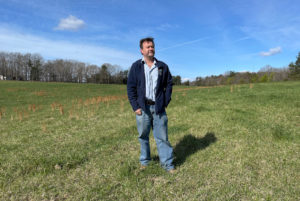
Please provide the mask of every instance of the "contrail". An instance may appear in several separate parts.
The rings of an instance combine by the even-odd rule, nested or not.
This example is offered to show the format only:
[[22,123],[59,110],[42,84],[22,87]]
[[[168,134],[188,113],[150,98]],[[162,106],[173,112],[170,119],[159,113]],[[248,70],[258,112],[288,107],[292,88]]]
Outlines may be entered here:
[[251,39],[251,37],[242,37],[244,38],[240,38],[232,42],[235,43],[236,43],[240,41]]
[[[165,47],[167,48],[162,48],[156,51],[159,51],[157,52],[163,51],[169,49],[171,49],[177,47],[184,46],[186,45],[195,43],[201,41],[206,40],[213,37],[214,36],[206,36],[208,37],[200,38],[195,40],[189,41],[174,45],[175,46]],[[252,37],[242,37],[244,38],[240,38],[232,42],[235,43],[241,41],[250,39]]]
[[189,41],[183,43],[177,44],[173,46],[168,47],[157,50],[158,51],[162,51],[173,48],[182,46],[195,43],[201,41],[211,38],[213,36],[207,36],[209,37],[200,38],[195,40]]

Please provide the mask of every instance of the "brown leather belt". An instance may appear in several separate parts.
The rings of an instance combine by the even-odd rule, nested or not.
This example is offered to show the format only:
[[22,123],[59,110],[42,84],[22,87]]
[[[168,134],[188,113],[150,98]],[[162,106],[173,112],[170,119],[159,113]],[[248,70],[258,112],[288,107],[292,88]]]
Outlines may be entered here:
[[146,100],[145,103],[147,105],[155,105],[155,102],[151,100]]

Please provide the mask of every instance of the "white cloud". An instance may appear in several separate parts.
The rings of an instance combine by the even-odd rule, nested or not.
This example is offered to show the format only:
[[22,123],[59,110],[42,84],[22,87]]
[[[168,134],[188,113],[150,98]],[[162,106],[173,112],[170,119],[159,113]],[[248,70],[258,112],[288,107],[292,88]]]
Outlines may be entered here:
[[45,59],[68,59],[81,61],[87,63],[101,65],[104,63],[118,64],[119,65],[126,68],[130,66],[133,61],[138,58],[139,54],[134,54],[127,52],[114,49],[109,47],[99,46],[81,43],[75,43],[71,41],[63,41],[53,40],[38,36],[27,34],[20,30],[4,28],[0,26],[0,51],[10,52],[31,53],[38,53],[42,55]]
[[261,52],[260,55],[263,56],[270,56],[280,53],[282,51],[281,47],[277,47],[269,49],[269,51],[267,52]]
[[86,23],[82,20],[77,18],[77,17],[70,15],[67,18],[61,19],[59,25],[54,29],[57,30],[63,30],[76,31],[82,28],[85,24]]

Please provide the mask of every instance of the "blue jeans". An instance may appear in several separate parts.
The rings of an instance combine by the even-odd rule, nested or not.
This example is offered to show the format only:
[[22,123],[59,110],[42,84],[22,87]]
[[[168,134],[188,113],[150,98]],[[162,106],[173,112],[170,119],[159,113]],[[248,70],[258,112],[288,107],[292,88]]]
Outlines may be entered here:
[[146,111],[142,110],[142,115],[136,115],[137,127],[139,135],[139,140],[141,148],[140,159],[140,163],[146,167],[151,159],[150,154],[149,134],[152,127],[154,138],[156,142],[157,147],[160,161],[161,164],[164,169],[169,170],[174,169],[173,160],[173,149],[171,145],[168,140],[168,126],[167,128],[168,119],[166,113],[156,114],[155,111],[155,105],[146,105]]

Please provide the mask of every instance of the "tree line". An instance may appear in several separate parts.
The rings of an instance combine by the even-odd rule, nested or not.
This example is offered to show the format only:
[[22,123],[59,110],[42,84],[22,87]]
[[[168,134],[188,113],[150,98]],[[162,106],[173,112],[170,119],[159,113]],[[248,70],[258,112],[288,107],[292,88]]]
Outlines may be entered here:
[[224,85],[233,84],[244,84],[248,83],[269,82],[283,81],[294,80],[300,80],[300,52],[299,52],[295,62],[291,62],[287,67],[279,68],[275,68],[269,65],[263,67],[257,72],[239,72],[229,71],[219,75],[215,75],[204,77],[198,77],[192,82],[188,81],[181,83],[185,85],[208,86]]
[[[0,75],[3,75],[8,80],[38,81],[53,82],[64,82],[87,83],[114,84],[127,84],[128,70],[122,70],[121,66],[105,63],[100,66],[87,64],[79,61],[58,59],[45,61],[41,55],[37,54],[30,54],[12,53],[0,52]],[[229,71],[223,74],[203,77],[198,77],[192,82],[188,81],[182,82],[180,75],[173,76],[173,84],[178,85],[183,85],[210,86],[232,84],[240,84],[262,82],[284,81],[291,80],[300,80],[300,52],[299,52],[295,62],[291,62],[288,67],[280,68],[275,68],[269,65],[262,68],[257,72],[239,72]]]
[[90,65],[79,61],[58,59],[45,61],[41,55],[37,54],[30,54],[12,53],[0,52],[0,75],[5,76],[7,80],[34,81],[57,82],[91,83],[110,84],[127,84],[127,78],[128,70],[122,70],[120,66],[106,63],[100,66],[94,65]]

